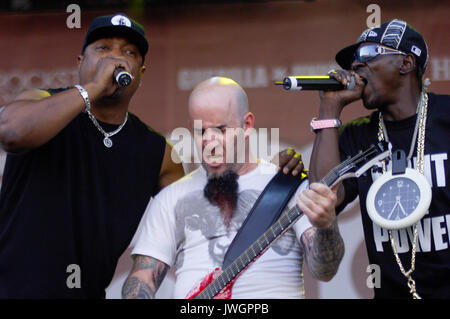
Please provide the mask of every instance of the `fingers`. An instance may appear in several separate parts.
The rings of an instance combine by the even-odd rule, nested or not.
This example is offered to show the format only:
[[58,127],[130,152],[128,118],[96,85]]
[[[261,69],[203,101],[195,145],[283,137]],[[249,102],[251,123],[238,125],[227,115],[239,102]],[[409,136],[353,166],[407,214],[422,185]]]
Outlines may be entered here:
[[355,82],[356,86],[363,86],[366,84],[361,77],[357,73],[353,71],[341,70],[333,70],[335,69],[328,71],[328,75],[333,78],[334,78],[346,86],[351,83],[351,79],[353,75]]
[[112,94],[116,90],[121,86],[114,80],[115,69],[120,68],[129,73],[132,74],[132,69],[129,62],[123,57],[119,57],[105,56],[98,60],[96,68],[94,77],[92,80],[92,82],[99,86],[102,93],[101,95],[108,95]]
[[366,82],[362,79],[360,75],[353,71],[351,71],[351,74],[354,76],[355,80],[356,86],[365,86],[366,84]]
[[346,86],[352,82],[352,76],[354,76],[355,85],[352,88],[340,90],[329,90],[320,92],[321,106],[322,113],[329,114],[339,114],[345,106],[361,98],[363,91],[364,83],[361,79],[356,73],[352,71],[342,70],[332,70],[327,74],[332,78],[337,80],[341,83]]
[[299,169],[298,165],[302,166],[299,168],[303,168],[303,164],[301,156],[299,153],[295,152],[295,153],[288,162],[284,165],[283,169],[283,173],[286,174],[290,173],[290,172],[295,176],[299,173],[298,169]]
[[332,225],[336,217],[335,212],[336,196],[332,190],[325,185],[317,183],[310,184],[310,189],[302,191],[297,201],[297,204],[302,211],[307,215],[312,225],[318,228],[327,228]]
[[292,147],[288,147],[290,148],[281,151],[275,156],[274,157],[271,162],[277,165],[278,166],[278,170],[286,165],[292,158],[295,153],[294,149]]
[[287,174],[291,173],[293,176],[297,176],[302,172],[306,171],[303,163],[301,154],[297,152],[291,147],[280,152],[271,162],[278,165],[278,170],[282,169],[283,173]]
[[333,78],[334,78],[340,82],[345,85],[347,85],[351,82],[351,78],[353,74],[349,71],[343,70],[333,70],[335,69],[328,71],[328,75]]
[[301,173],[301,172],[305,170],[301,155],[301,154],[296,152],[293,158],[298,160],[298,162],[292,171],[292,175],[295,176],[296,176]]

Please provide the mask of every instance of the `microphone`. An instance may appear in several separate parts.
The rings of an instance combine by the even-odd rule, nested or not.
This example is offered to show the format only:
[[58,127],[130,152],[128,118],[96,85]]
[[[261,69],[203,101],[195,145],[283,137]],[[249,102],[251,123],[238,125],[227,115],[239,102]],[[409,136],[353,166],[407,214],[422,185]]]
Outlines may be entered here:
[[133,76],[128,72],[123,69],[124,68],[119,67],[115,69],[114,74],[114,79],[121,87],[125,87],[129,85],[131,82],[133,78]]
[[275,85],[282,85],[284,89],[289,90],[335,90],[352,89],[356,86],[354,76],[352,76],[349,84],[345,86],[337,80],[328,76],[289,76],[284,78],[283,82],[275,82]]

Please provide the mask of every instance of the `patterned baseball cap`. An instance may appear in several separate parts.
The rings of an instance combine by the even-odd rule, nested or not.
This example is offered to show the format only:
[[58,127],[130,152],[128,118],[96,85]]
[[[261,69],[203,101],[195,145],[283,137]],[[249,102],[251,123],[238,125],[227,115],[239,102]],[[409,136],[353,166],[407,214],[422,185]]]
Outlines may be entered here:
[[355,44],[346,47],[339,51],[336,56],[337,63],[344,69],[349,70],[354,59],[354,53],[361,43],[368,42],[378,43],[391,48],[396,49],[405,53],[414,55],[416,59],[417,64],[424,74],[426,69],[428,60],[428,49],[425,41],[421,34],[411,26],[404,21],[397,19],[396,19],[383,23],[380,27],[368,29],[363,32]]
[[96,17],[92,22],[86,34],[85,40],[82,49],[82,53],[84,53],[85,48],[91,43],[99,39],[114,36],[122,36],[129,40],[132,43],[136,45],[140,52],[144,61],[146,53],[148,52],[148,44],[143,26],[134,20],[121,13],[113,15],[103,16]]

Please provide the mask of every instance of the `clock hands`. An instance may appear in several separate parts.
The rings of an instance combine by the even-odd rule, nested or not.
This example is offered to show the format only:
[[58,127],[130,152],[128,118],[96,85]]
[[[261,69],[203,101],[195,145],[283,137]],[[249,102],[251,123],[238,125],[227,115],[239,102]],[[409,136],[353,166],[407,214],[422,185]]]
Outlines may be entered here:
[[406,218],[407,214],[404,209],[402,204],[401,204],[400,200],[398,200],[398,204],[403,213],[403,214]]
[[400,195],[397,195],[395,204],[392,209],[388,216],[388,219],[392,220],[391,219],[392,216],[395,211],[395,210],[398,205],[406,218],[407,214],[404,209],[403,206],[400,201],[401,197]]
[[391,220],[391,217],[395,210],[395,209],[399,203],[399,201],[397,200],[391,211],[388,216],[388,219]]

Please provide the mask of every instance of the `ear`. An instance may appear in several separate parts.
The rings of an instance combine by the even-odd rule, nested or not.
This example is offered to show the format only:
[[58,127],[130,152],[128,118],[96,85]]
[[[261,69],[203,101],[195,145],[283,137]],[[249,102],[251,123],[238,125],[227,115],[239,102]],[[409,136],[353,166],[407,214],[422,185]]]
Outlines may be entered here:
[[253,113],[249,112],[244,116],[243,127],[246,135],[250,135],[254,130],[255,124],[255,117]]
[[400,73],[401,75],[405,75],[416,70],[416,61],[414,56],[410,54],[403,56],[402,63],[400,66]]
[[146,66],[142,65],[140,68],[139,73],[140,73],[139,80],[139,88],[142,84],[142,79],[144,74],[146,70]]
[[77,62],[78,68],[80,67],[84,57],[83,55],[79,55],[78,57],[77,55]]

